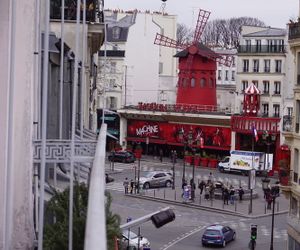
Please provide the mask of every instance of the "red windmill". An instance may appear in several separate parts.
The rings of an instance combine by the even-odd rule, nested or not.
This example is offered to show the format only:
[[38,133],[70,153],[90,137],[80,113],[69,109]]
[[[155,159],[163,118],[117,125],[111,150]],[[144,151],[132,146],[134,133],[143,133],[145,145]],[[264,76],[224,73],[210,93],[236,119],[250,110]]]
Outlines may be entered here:
[[217,105],[216,96],[216,61],[227,66],[230,66],[232,61],[232,56],[224,54],[216,53],[200,42],[200,39],[209,18],[210,12],[200,9],[194,35],[193,42],[189,44],[183,44],[165,36],[157,33],[154,43],[155,44],[173,48],[181,49],[182,51],[176,54],[175,57],[179,57],[179,64],[178,87],[176,104],[187,104],[210,105],[215,106]]

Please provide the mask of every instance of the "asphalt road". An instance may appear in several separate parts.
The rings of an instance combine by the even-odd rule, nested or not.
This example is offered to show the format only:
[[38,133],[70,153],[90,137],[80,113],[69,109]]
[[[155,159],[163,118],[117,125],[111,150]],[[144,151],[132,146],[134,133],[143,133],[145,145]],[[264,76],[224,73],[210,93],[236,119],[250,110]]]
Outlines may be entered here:
[[[150,240],[151,245],[151,249],[158,250],[181,250],[208,249],[201,246],[201,236],[206,226],[213,224],[219,223],[227,225],[235,229],[237,233],[237,237],[235,241],[228,244],[225,248],[238,250],[248,249],[248,245],[250,238],[250,224],[258,224],[258,236],[256,250],[263,249],[261,250],[269,249],[271,234],[271,216],[258,219],[248,219],[212,212],[178,206],[172,206],[176,215],[176,220],[158,229],[157,230],[151,222],[144,223],[141,227],[141,234]],[[154,201],[150,201],[124,196],[123,191],[122,182],[125,177],[134,178],[134,164],[125,164],[115,163],[115,173],[110,175],[115,178],[115,182],[109,189],[113,197],[112,209],[116,213],[120,215],[122,219],[123,224],[129,216],[134,219],[153,212],[165,207],[169,205],[160,203]],[[287,241],[286,224],[286,215],[277,215],[275,218],[274,235],[274,249],[282,250],[286,248]],[[242,183],[247,183],[247,177],[236,175],[213,172],[214,176],[223,180],[238,184],[241,180]],[[155,162],[141,162],[142,170],[167,169],[171,170],[171,164],[162,164]],[[206,178],[211,170],[199,168],[195,173],[196,179]],[[176,178],[177,184],[181,183],[182,170],[182,166],[176,166]],[[191,176],[192,170],[189,166],[186,173],[188,177]],[[137,232],[137,227],[131,230]]]

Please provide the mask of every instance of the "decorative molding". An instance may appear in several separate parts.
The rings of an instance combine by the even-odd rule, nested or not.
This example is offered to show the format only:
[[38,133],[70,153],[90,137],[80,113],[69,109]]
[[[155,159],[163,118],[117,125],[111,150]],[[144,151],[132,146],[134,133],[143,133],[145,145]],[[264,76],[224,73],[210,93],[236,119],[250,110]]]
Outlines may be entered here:
[[[66,163],[70,162],[71,148],[71,140],[46,140],[46,163]],[[76,140],[75,143],[74,162],[92,162],[94,159],[96,148],[97,140]],[[41,162],[41,152],[42,144],[41,140],[33,140],[34,149],[33,156],[33,160],[36,164]]]

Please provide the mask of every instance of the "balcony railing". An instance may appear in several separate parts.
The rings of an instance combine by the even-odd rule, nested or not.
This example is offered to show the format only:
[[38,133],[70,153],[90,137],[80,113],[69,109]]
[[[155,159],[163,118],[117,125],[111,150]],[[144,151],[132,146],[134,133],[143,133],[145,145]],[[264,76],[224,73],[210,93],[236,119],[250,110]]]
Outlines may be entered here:
[[246,45],[240,45],[238,48],[238,53],[286,53],[286,46],[284,45],[264,45],[260,46],[250,45],[252,46]]
[[283,131],[288,132],[292,132],[292,116],[286,115],[284,116],[283,117]]
[[294,39],[300,38],[300,23],[298,22],[296,23],[290,23],[289,26],[289,36],[288,38],[289,40]]
[[[86,21],[89,22],[97,22],[104,23],[103,6],[98,6],[102,4],[102,1],[94,0],[86,0]],[[76,20],[77,4],[77,0],[66,0],[65,3],[64,16],[65,20]],[[56,19],[60,20],[61,18],[61,0],[51,0],[50,5],[50,19]],[[83,16],[83,3],[81,3],[80,15],[80,19],[82,22]]]

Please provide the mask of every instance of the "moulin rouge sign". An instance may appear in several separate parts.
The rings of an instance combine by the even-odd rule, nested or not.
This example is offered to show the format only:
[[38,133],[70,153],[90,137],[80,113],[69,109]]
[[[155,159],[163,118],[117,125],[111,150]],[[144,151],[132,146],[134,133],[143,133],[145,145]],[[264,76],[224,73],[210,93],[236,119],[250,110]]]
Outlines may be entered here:
[[141,137],[145,136],[156,135],[159,133],[159,127],[158,125],[154,125],[146,124],[140,127],[136,128],[136,135],[139,136],[143,136]]

